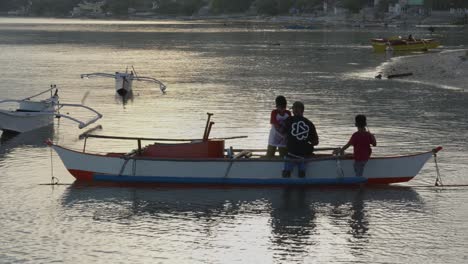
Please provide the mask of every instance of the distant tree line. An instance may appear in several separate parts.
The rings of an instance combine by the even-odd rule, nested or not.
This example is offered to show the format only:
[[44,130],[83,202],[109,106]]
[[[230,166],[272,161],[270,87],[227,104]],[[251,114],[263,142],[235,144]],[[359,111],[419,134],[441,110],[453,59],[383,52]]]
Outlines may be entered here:
[[[129,8],[134,8],[138,10],[150,10],[160,14],[169,15],[189,15],[196,14],[202,7],[208,7],[210,14],[224,14],[243,13],[253,9],[257,14],[276,15],[287,14],[292,12],[299,13],[310,13],[322,9],[324,0],[110,0],[106,0],[102,11],[109,12],[116,15],[127,15]],[[85,2],[82,0],[0,0],[0,12],[23,9],[30,15],[41,16],[47,15],[56,16],[65,16],[71,13],[69,12],[80,3]],[[468,0],[424,0],[424,7],[436,10],[447,10],[451,8],[468,8]],[[372,4],[374,0],[325,0],[330,3],[334,3],[354,13],[358,12],[363,8]],[[376,8],[381,12],[386,12],[389,4],[395,4],[399,0],[381,0]],[[103,0],[86,0],[89,2],[98,2]],[[157,8],[152,9],[156,4]]]

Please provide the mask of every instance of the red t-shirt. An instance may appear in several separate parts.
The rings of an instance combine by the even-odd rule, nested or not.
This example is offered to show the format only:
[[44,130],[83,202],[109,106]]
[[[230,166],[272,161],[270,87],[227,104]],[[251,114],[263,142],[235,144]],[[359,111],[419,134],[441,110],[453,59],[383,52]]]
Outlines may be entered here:
[[370,157],[372,152],[371,145],[375,144],[374,138],[373,138],[372,134],[366,131],[356,131],[351,137],[349,141],[349,144],[353,146],[354,158],[357,161],[367,161]]

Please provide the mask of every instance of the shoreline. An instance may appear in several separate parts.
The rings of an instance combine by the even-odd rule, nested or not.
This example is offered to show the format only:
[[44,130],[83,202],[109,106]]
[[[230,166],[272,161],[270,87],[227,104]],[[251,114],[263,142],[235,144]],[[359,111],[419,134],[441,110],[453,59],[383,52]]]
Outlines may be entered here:
[[380,74],[387,76],[393,74],[397,74],[402,75],[411,73],[411,75],[398,78],[398,80],[404,81],[425,83],[447,88],[466,91],[465,87],[468,82],[468,77],[465,72],[468,72],[468,49],[461,49],[457,50],[450,50],[433,53],[428,53],[409,56],[396,57],[380,66]]
[[57,19],[70,20],[74,19],[78,20],[103,21],[166,21],[170,20],[177,21],[217,21],[224,23],[267,23],[278,24],[282,23],[286,26],[299,26],[295,29],[311,29],[306,27],[316,26],[327,27],[341,27],[380,28],[431,27],[429,26],[467,28],[468,24],[454,24],[453,16],[451,19],[441,19],[437,17],[428,17],[425,19],[418,18],[410,19],[394,19],[387,21],[380,19],[360,19],[356,16],[333,15],[319,16],[306,15],[284,16],[274,16],[252,15],[239,14],[219,15],[193,16],[146,15],[114,16],[78,16],[74,17],[70,16],[19,16],[0,14],[0,18],[25,19]]

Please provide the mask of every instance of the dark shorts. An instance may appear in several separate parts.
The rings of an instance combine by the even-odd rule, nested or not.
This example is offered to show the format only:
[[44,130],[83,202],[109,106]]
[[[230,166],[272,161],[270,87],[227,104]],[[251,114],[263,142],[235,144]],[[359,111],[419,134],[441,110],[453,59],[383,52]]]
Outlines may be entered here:
[[284,168],[285,171],[292,171],[294,167],[294,166],[298,166],[298,170],[301,171],[305,171],[305,165],[304,158],[302,158],[298,156],[292,156],[288,154],[283,158],[285,159]]

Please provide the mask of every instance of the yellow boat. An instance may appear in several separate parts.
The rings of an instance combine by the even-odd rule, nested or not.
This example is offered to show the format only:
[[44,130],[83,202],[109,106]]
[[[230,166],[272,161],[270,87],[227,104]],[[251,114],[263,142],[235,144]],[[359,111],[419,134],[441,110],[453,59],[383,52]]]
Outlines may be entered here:
[[427,50],[436,48],[441,44],[437,40],[433,39],[417,39],[411,38],[407,39],[403,39],[400,37],[394,37],[392,38],[377,38],[371,39],[372,46],[375,52],[394,51],[427,51]]

